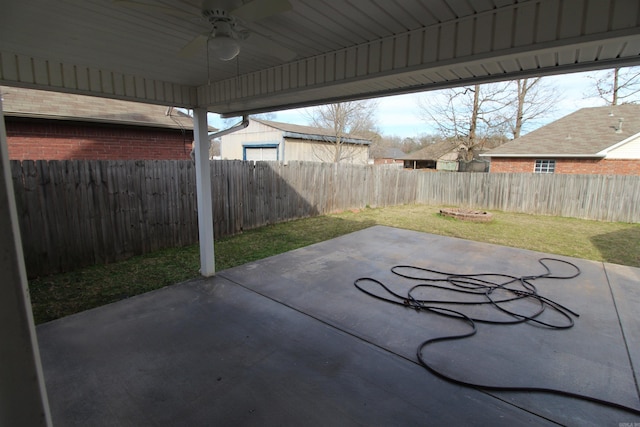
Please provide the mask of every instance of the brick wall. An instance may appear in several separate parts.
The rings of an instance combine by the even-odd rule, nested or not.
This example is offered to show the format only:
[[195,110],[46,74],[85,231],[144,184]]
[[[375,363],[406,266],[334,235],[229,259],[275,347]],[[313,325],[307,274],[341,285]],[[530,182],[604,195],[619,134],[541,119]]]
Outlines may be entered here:
[[112,125],[53,120],[40,120],[5,117],[9,156],[10,160],[157,160],[190,159],[191,146],[193,139],[193,130],[182,132],[178,129],[162,129],[138,126]]
[[507,158],[491,158],[490,169],[490,173],[529,173],[533,172],[534,168],[535,160],[531,159]]
[[[560,174],[590,174],[613,175],[640,175],[640,159],[635,160],[619,159],[556,159],[555,173]],[[491,158],[490,172],[495,173],[533,173],[536,159],[530,158]]]

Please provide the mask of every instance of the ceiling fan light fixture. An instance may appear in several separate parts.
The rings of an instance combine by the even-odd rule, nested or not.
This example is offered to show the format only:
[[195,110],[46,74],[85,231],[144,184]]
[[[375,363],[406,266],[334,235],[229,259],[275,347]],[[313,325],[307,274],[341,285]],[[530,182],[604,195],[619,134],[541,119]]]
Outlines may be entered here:
[[234,59],[238,55],[240,51],[240,45],[237,40],[229,36],[225,35],[218,35],[210,39],[209,43],[209,47],[220,60],[227,61]]

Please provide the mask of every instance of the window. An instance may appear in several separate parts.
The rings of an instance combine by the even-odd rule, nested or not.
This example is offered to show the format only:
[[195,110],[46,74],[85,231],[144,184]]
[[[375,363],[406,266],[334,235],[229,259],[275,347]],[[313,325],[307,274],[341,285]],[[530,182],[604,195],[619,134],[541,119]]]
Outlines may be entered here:
[[535,165],[534,172],[537,173],[554,173],[555,171],[555,160],[550,160],[544,159],[542,160],[536,160]]
[[256,144],[254,145],[244,145],[243,148],[243,160],[248,161],[277,161],[279,156],[278,155],[278,144]]

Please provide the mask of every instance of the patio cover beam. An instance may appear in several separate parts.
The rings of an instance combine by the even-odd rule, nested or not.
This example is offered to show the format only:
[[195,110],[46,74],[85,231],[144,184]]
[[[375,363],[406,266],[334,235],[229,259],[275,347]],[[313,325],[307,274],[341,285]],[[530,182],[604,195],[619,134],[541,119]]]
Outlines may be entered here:
[[196,187],[198,218],[201,276],[208,277],[215,275],[214,242],[213,214],[212,199],[212,190],[210,172],[211,168],[210,164],[209,153],[210,142],[208,137],[207,110],[203,108],[197,108],[193,110],[194,112],[194,128],[196,175]]

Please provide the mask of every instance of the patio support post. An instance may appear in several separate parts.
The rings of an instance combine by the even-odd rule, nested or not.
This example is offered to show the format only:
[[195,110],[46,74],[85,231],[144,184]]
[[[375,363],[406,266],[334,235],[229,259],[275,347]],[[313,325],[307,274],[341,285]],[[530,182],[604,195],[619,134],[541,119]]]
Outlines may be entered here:
[[213,214],[212,199],[212,190],[210,172],[211,168],[210,164],[209,153],[210,142],[208,136],[207,110],[203,108],[196,108],[194,111],[194,128],[196,176],[196,187],[198,218],[200,258],[200,272],[202,276],[209,277],[215,275],[214,242]]
[[51,420],[28,290],[20,232],[11,175],[4,118],[0,99],[0,270],[2,277],[0,284],[0,426],[51,426]]

